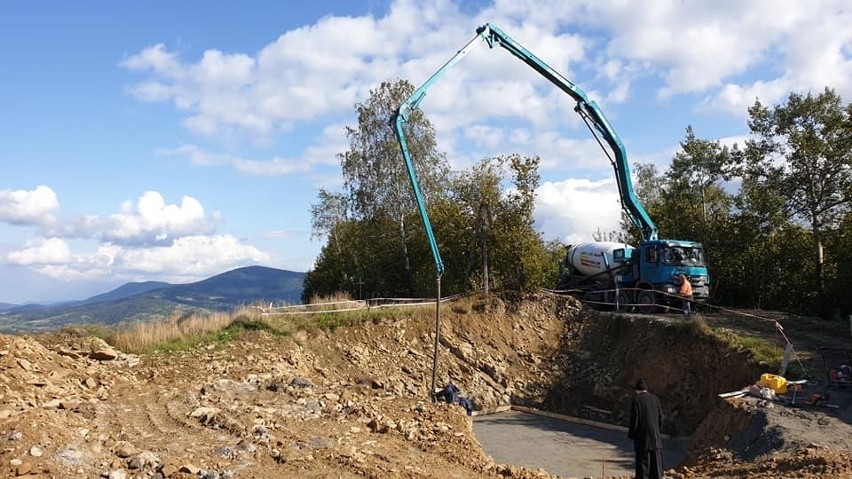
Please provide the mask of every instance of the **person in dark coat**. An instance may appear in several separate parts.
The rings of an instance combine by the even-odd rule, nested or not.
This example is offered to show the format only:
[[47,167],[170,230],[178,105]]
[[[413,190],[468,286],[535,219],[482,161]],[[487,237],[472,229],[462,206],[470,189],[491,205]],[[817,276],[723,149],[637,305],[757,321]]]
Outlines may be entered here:
[[663,418],[659,399],[648,391],[648,386],[644,379],[639,379],[635,386],[635,395],[631,401],[628,436],[634,442],[635,458],[635,479],[662,479],[663,475],[662,452],[662,439],[660,431]]

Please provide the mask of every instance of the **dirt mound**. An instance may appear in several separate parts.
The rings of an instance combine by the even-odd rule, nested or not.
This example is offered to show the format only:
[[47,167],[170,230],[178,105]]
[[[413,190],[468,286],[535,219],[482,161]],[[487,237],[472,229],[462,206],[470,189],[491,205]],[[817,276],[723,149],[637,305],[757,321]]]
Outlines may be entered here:
[[[399,316],[330,331],[302,332],[279,338],[259,330],[225,346],[211,345],[182,353],[135,356],[123,354],[98,341],[73,333],[39,341],[26,337],[0,336],[0,477],[219,478],[325,477],[551,478],[546,472],[497,464],[483,453],[462,407],[429,401],[434,320]],[[602,409],[612,409],[609,419],[618,424],[621,401],[632,376],[646,374],[669,394],[662,377],[692,377],[681,371],[706,366],[717,360],[734,372],[741,358],[724,356],[711,347],[694,347],[695,356],[689,356],[689,334],[663,321],[613,319],[582,314],[574,300],[537,296],[508,304],[497,300],[453,306],[443,314],[438,381],[454,381],[482,412],[512,403],[554,408],[555,412],[569,413],[583,408],[560,395],[568,390]],[[813,477],[842,477],[850,468],[848,457],[832,451],[849,445],[798,434],[799,422],[778,430],[787,421],[798,421],[818,435],[847,424],[823,423],[823,417],[769,411],[764,426],[753,428],[754,418],[745,406],[716,411],[711,400],[706,412],[717,424],[727,424],[724,435],[703,424],[695,432],[703,437],[688,467],[673,472],[679,477],[778,477],[785,471],[805,471]],[[738,438],[745,444],[757,444],[774,431],[785,439],[779,455],[768,454],[777,441],[731,453],[730,444]],[[667,407],[682,420],[691,404],[671,401]],[[751,476],[747,459],[757,457]],[[658,367],[664,369],[659,378],[650,374]],[[700,356],[705,362],[686,363]]]
[[[690,451],[682,471],[731,471],[729,475],[718,477],[776,477],[795,470],[799,477],[849,477],[842,474],[852,475],[849,462],[852,457],[848,452],[852,450],[852,426],[842,420],[819,411],[789,407],[761,401],[756,398],[738,398],[719,401],[717,406],[696,431],[692,437]],[[743,464],[760,465],[751,469],[751,474],[765,473],[761,476],[748,476]]]
[[[96,360],[104,352],[97,340],[73,334],[48,340],[49,347],[28,337],[0,336],[0,369],[4,382],[0,447],[4,448],[0,477],[153,477],[314,477],[484,477],[549,478],[549,474],[496,464],[482,452],[462,407],[429,401],[431,350],[430,322],[397,317],[334,331],[302,332],[282,338],[255,331],[221,349],[213,345],[184,353],[137,357],[119,354],[112,360]],[[516,387],[513,377],[525,384],[539,375],[549,352],[539,348],[549,334],[557,342],[560,331],[547,329],[556,321],[542,319],[542,306],[531,304],[517,309],[517,314],[456,312],[445,322],[440,378],[453,380],[483,408],[506,404]],[[511,318],[526,318],[521,326]]]

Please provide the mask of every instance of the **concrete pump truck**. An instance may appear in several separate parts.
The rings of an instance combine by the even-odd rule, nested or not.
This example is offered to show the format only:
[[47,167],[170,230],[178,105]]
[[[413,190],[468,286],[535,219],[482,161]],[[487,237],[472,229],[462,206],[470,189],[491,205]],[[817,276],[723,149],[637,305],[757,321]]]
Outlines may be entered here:
[[614,304],[617,308],[634,307],[641,312],[653,312],[660,306],[670,304],[676,297],[683,274],[691,284],[694,300],[701,301],[708,299],[710,288],[710,280],[704,260],[703,245],[689,241],[659,239],[656,226],[634,193],[625,148],[596,103],[590,100],[585,92],[523,47],[494,25],[487,24],[477,29],[475,36],[407,99],[399,108],[394,117],[395,129],[435,262],[440,293],[440,280],[444,267],[419,187],[403,128],[412,111],[418,108],[428,89],[454,65],[468,53],[478,39],[484,40],[490,48],[500,46],[522,61],[576,101],[575,111],[580,115],[612,164],[615,174],[622,206],[630,220],[641,232],[641,241],[638,247],[612,242],[591,242],[569,246],[560,266],[559,289],[568,291],[593,305]]

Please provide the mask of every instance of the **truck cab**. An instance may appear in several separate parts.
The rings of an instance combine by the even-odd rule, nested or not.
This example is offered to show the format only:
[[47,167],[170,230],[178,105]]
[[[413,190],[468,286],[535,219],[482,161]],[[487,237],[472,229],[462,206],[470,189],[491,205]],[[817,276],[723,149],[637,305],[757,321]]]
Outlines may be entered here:
[[[640,281],[637,286],[644,289],[664,293],[656,295],[655,303],[670,303],[671,295],[677,295],[680,285],[679,275],[684,274],[692,285],[694,300],[703,301],[709,297],[710,281],[704,258],[704,249],[701,243],[679,240],[653,240],[643,242],[640,248],[641,252],[638,264]],[[639,300],[639,304],[648,304],[647,300]]]

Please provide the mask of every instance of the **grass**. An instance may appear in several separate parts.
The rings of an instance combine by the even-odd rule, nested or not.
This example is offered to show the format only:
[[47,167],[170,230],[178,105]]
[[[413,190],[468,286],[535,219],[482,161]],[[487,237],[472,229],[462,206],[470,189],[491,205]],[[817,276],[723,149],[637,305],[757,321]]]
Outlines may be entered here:
[[745,350],[749,352],[754,361],[762,364],[766,364],[771,368],[778,369],[783,359],[783,349],[779,348],[775,345],[761,338],[727,332],[723,334],[718,335],[726,340],[732,348],[740,351]]
[[258,309],[244,308],[231,313],[185,314],[176,314],[164,321],[137,322],[127,326],[118,327],[105,337],[98,336],[122,351],[140,353],[159,351],[178,351],[190,349],[201,344],[212,343],[223,343],[229,341],[244,329],[265,329]]
[[675,321],[668,325],[683,334],[696,337],[705,336],[712,334],[711,329],[703,318],[694,314],[690,321]]
[[[751,357],[754,362],[762,366],[766,372],[778,373],[784,358],[784,348],[772,343],[761,337],[738,333],[725,328],[708,328],[709,334],[727,343],[731,349],[739,352],[746,351]],[[785,375],[787,379],[792,380],[804,378],[808,376],[802,365],[793,357],[788,364]]]
[[[714,337],[727,344],[730,349],[739,352],[747,352],[753,362],[762,366],[767,372],[779,370],[783,360],[784,349],[761,337],[741,333],[722,327],[712,327],[699,315],[694,315],[692,321],[675,322],[670,325],[675,328],[683,334],[696,338],[703,337]],[[791,378],[798,378],[804,375],[802,369],[795,360],[791,360],[787,369],[787,376]]]
[[298,330],[307,330],[318,329],[334,330],[340,327],[350,326],[369,321],[377,324],[386,320],[391,320],[401,317],[411,317],[420,318],[424,315],[434,316],[434,307],[418,307],[414,306],[408,307],[403,306],[396,308],[375,308],[336,312],[332,310],[321,310],[295,315],[272,315],[263,319],[273,328],[282,332],[288,333]]
[[[227,344],[247,332],[264,331],[277,336],[286,336],[297,331],[332,330],[369,321],[377,323],[401,317],[434,317],[434,306],[415,306],[392,308],[375,308],[336,312],[331,304],[326,309],[323,304],[350,300],[343,294],[320,298],[312,298],[311,304],[317,307],[315,311],[298,314],[264,315],[259,307],[245,307],[230,313],[176,313],[166,320],[134,323],[111,327],[100,325],[85,325],[79,327],[89,335],[98,337],[122,351],[132,353],[175,352],[186,351],[202,346]],[[468,303],[464,308],[471,308]]]

